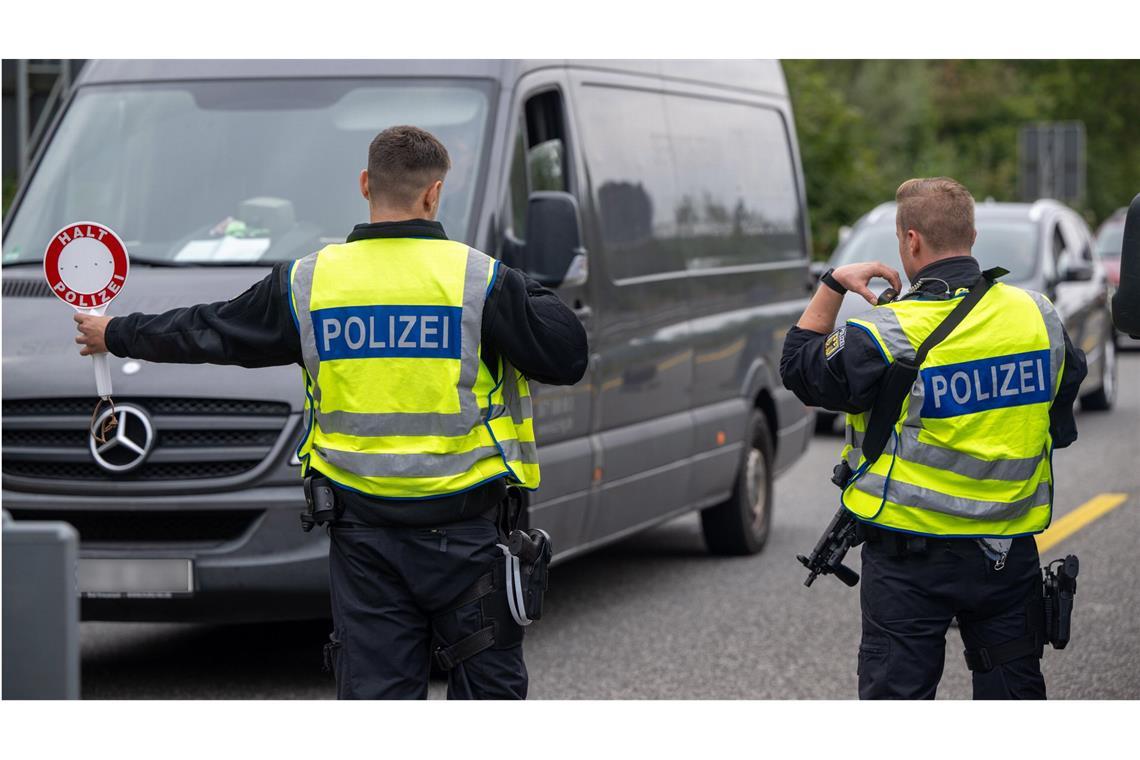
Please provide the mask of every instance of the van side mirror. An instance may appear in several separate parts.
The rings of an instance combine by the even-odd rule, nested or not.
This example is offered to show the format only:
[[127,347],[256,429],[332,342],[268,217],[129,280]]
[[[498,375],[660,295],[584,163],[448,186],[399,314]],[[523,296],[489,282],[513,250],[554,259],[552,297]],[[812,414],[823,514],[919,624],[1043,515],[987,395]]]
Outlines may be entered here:
[[1119,284],[1112,302],[1112,316],[1116,328],[1135,337],[1140,337],[1140,193],[1132,200],[1127,213],[1123,235]]
[[1059,280],[1063,282],[1084,282],[1092,280],[1094,272],[1093,264],[1072,252],[1067,251],[1062,256],[1059,263]]
[[526,238],[523,259],[525,272],[546,287],[573,286],[584,284],[588,274],[586,252],[581,243],[579,209],[574,195],[559,191],[536,191],[529,195],[526,222]]

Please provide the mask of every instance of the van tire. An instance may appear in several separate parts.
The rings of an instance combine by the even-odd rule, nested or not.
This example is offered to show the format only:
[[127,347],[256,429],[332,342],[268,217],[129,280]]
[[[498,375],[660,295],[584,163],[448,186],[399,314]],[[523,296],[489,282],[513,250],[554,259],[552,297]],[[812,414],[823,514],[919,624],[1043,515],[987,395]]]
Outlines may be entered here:
[[772,475],[773,445],[770,430],[765,414],[760,409],[752,409],[746,430],[745,448],[731,496],[727,501],[701,511],[701,522],[707,548],[713,555],[738,556],[755,554],[762,549],[770,533],[773,499],[773,479]]

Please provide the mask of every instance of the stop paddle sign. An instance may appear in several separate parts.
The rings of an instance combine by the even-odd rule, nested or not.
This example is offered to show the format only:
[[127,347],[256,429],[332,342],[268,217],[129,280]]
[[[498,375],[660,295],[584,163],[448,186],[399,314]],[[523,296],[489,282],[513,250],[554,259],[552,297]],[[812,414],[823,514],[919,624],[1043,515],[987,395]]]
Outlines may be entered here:
[[[108,304],[120,293],[128,275],[129,259],[126,248],[121,239],[109,228],[98,223],[85,221],[69,224],[57,232],[47,246],[44,258],[44,275],[54,294],[61,300],[79,311],[102,316]],[[111,377],[107,354],[93,354],[98,395],[105,399],[111,395]]]

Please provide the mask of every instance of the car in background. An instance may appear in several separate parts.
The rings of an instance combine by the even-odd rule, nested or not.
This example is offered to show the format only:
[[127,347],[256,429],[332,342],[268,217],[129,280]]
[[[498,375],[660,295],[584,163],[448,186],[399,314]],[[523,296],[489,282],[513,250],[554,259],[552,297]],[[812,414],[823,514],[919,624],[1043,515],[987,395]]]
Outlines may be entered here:
[[[1055,305],[1073,344],[1085,351],[1090,369],[1079,394],[1083,410],[1109,410],[1114,404],[1117,390],[1116,339],[1109,309],[1110,282],[1106,267],[1093,253],[1093,235],[1079,214],[1057,201],[1045,199],[1032,203],[1001,203],[989,201],[977,204],[975,214],[977,238],[972,252],[984,269],[1000,266],[1010,271],[1001,282],[1045,294]],[[898,243],[895,228],[895,202],[883,203],[862,217],[844,238],[828,262],[829,267],[874,260],[898,267]],[[836,324],[871,308],[862,297],[850,292],[845,297]],[[837,414],[820,410],[817,414],[817,430],[832,430]],[[905,273],[900,271],[904,292],[909,286]]]
[[[1122,246],[1127,208],[1120,208],[1101,224],[1096,234],[1095,254],[1105,269],[1112,289],[1119,287]],[[1127,333],[1117,331],[1117,344],[1119,348],[1140,348],[1140,339],[1130,337]]]

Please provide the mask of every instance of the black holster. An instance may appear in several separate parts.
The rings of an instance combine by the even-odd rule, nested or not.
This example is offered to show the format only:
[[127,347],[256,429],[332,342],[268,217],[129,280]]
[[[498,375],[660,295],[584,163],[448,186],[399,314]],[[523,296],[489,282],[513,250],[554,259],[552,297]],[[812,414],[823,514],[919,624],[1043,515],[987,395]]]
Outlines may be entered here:
[[[1079,561],[1075,555],[1068,555],[1064,559],[1052,562],[1043,569],[1043,586],[1044,628],[1045,640],[1056,649],[1064,649],[1070,640],[1071,632],[1071,619],[1075,600],[1076,580],[1079,570]],[[1052,570],[1055,564],[1058,570]]]
[[339,519],[343,512],[343,505],[339,505],[332,484],[327,478],[311,475],[303,479],[303,487],[306,504],[306,508],[300,516],[303,531],[308,532],[316,525],[324,525]]
[[1079,563],[1076,556],[1068,555],[1065,559],[1052,562],[1042,569],[1042,586],[1035,587],[1027,602],[1027,619],[1030,630],[1023,636],[996,646],[965,650],[963,654],[969,670],[985,672],[1005,663],[1034,654],[1038,657],[1042,657],[1044,644],[1048,643],[1056,649],[1064,649],[1069,642],[1071,633],[1071,622]]

